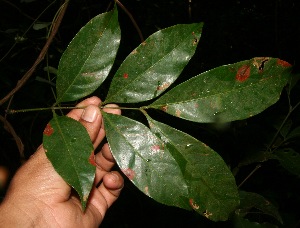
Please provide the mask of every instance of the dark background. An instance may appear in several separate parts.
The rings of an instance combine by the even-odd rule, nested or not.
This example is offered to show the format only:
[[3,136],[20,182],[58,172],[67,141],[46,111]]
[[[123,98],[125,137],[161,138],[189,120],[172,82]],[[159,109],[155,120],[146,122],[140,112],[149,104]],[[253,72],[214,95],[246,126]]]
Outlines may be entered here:
[[[160,29],[181,23],[205,22],[201,39],[196,53],[176,83],[182,82],[195,75],[215,67],[261,56],[278,57],[294,65],[294,73],[299,73],[300,33],[300,0],[242,0],[238,1],[222,0],[179,0],[123,0],[122,2],[135,18],[145,38]],[[35,30],[29,27],[33,21],[52,1],[40,0],[32,1],[0,0],[0,82],[0,98],[4,97],[16,84],[25,72],[30,68],[40,52],[46,40],[47,29]],[[191,123],[168,116],[158,117],[163,120],[203,141],[217,151],[232,168],[236,167],[247,152],[255,151],[267,144],[275,132],[272,124],[287,113],[287,98],[284,92],[279,102],[262,113],[248,120],[235,122],[225,129],[219,129],[212,125]],[[44,69],[48,60],[49,66],[57,68],[60,57],[65,48],[81,27],[98,14],[106,11],[110,4],[110,0],[72,0],[57,34],[49,49],[47,58],[41,63],[25,86],[14,95],[9,108],[16,109],[50,107],[54,102],[50,84],[45,82],[47,74]],[[108,227],[232,227],[232,222],[213,223],[195,213],[161,205],[139,192],[128,180],[120,198],[108,212],[102,226]],[[267,161],[243,186],[243,190],[256,192],[270,199],[278,208],[284,220],[284,227],[295,227],[300,224],[299,207],[299,179],[285,171],[274,161]],[[52,116],[51,112],[32,112],[6,116],[24,144],[26,157],[30,156],[42,141],[42,131]],[[141,41],[131,21],[123,11],[119,8],[119,20],[122,32],[122,40],[113,72],[124,59]],[[0,165],[7,167],[12,175],[21,163],[18,150],[14,140],[0,123]],[[57,0],[41,17],[38,21],[51,22],[62,1]],[[242,168],[236,178],[238,184],[252,171],[256,163]],[[109,80],[95,93],[104,100],[109,84]],[[290,116],[294,127],[299,126],[299,108]],[[300,101],[298,84],[292,94],[292,104]],[[261,216],[255,221],[277,223],[268,217]],[[1,115],[5,115],[6,104],[0,108]],[[293,146],[299,153],[299,143],[295,142]],[[16,37],[24,37],[24,40],[16,42]],[[5,189],[1,189],[1,196],[5,195]],[[14,48],[2,59],[15,43]]]

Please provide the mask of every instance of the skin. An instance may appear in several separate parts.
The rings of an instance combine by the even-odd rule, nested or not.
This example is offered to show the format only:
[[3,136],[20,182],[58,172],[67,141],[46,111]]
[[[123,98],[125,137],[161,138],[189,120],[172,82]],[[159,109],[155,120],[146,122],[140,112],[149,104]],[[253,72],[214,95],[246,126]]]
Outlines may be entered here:
[[[89,201],[85,212],[82,211],[80,201],[77,195],[65,181],[59,176],[46,156],[42,144],[25,164],[19,169],[12,180],[4,200],[0,207],[0,227],[98,227],[101,223],[107,210],[118,197],[124,184],[122,176],[116,171],[110,171],[115,162],[107,144],[104,144],[100,152],[95,154],[96,172],[94,186],[90,194]],[[88,106],[84,109],[75,109],[69,112],[68,116],[82,123],[88,132],[95,148],[97,148],[105,136],[103,121],[99,107],[101,100],[96,97],[91,97],[78,104],[78,106]],[[120,114],[120,110],[105,108],[104,111],[115,114]],[[102,180],[102,182],[99,187],[95,186]]]

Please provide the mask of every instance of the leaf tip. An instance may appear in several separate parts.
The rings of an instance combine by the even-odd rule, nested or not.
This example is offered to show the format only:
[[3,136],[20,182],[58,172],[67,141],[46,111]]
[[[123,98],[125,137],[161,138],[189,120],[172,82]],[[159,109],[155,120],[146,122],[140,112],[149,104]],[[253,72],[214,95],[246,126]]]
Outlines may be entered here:
[[284,67],[290,67],[293,66],[289,63],[283,60],[279,59],[277,59],[277,65]]

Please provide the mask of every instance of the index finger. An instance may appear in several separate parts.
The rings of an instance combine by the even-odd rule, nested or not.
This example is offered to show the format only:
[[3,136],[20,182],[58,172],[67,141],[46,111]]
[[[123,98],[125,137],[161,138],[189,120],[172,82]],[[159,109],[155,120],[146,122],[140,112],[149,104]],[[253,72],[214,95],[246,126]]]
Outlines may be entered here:
[[[93,105],[100,106],[101,102],[101,101],[98,97],[94,96],[89,98],[88,98],[77,104],[76,107],[78,107],[78,109],[72,109],[67,115],[67,116],[72,118],[78,121],[80,118],[84,110],[84,108],[90,105]],[[82,107],[82,109],[79,108]]]

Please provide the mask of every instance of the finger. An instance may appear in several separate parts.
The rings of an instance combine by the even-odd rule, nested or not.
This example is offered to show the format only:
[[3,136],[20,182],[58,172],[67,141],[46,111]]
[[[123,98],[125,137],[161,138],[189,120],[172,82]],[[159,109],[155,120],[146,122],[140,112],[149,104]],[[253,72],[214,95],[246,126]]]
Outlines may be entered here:
[[[86,107],[90,105],[100,106],[99,105],[101,104],[101,100],[98,97],[94,96],[89,98],[88,98],[77,104],[76,107]],[[67,115],[67,116],[72,118],[76,120],[79,120],[82,114],[84,109],[72,109]]]
[[[103,129],[100,133],[100,131],[102,123],[102,116],[99,107],[95,105],[89,105],[84,109],[80,118],[79,121],[86,129],[92,141],[94,144],[94,147],[97,147],[98,145],[104,137],[104,134],[105,136]],[[93,142],[98,142],[96,143]]]
[[100,152],[95,155],[95,162],[97,167],[95,177],[95,182],[96,184],[100,182],[100,181],[107,172],[109,172],[114,165],[115,163],[115,161],[112,155],[109,147],[107,143],[105,143]]
[[107,104],[109,105],[105,105],[103,109],[103,111],[107,112],[107,113],[119,115],[121,114],[121,110],[118,108],[119,106],[115,104]]
[[110,173],[108,173],[103,177],[103,181],[99,187],[93,191],[93,194],[91,195],[90,202],[99,212],[101,216],[104,216],[107,210],[116,200],[119,196],[124,184],[124,181],[122,177],[118,172],[114,171]]
[[[119,106],[115,104],[107,104],[109,105],[105,105],[103,109],[104,112],[112,114],[121,115],[121,110],[118,108]],[[100,131],[104,133],[105,136],[104,123],[103,124],[102,122]],[[102,137],[101,141],[103,139]],[[103,120],[102,121],[103,123]]]

